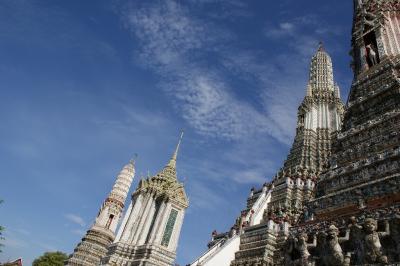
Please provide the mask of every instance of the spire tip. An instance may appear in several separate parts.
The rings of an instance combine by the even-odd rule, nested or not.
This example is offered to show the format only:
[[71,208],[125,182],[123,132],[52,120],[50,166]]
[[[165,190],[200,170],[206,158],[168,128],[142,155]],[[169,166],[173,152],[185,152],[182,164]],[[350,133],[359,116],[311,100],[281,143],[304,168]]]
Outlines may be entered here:
[[138,156],[137,152],[136,154],[135,152],[134,155],[129,161],[130,164],[134,165],[136,160],[137,160]]
[[182,129],[181,132],[178,143],[175,150],[169,163],[168,164],[168,165],[174,167],[174,169],[176,165],[176,161],[178,153],[180,146],[184,133],[184,132]]
[[320,40],[318,47],[318,51],[325,51],[323,42],[321,41]]

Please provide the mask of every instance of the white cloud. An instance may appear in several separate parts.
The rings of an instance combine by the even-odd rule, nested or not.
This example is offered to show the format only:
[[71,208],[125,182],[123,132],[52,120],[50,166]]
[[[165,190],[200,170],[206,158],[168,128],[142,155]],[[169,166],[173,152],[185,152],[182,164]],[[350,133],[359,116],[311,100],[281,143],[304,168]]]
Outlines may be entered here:
[[[193,13],[190,4],[202,5],[205,1],[178,2],[173,0],[169,0],[155,4],[137,5],[123,8],[122,17],[126,27],[132,32],[140,44],[137,52],[137,57],[143,65],[158,73],[161,78],[161,86],[173,102],[177,110],[189,125],[199,133],[209,137],[236,140],[262,135],[271,137],[287,145],[291,145],[295,131],[297,107],[305,93],[309,60],[316,49],[322,33],[326,33],[329,28],[317,16],[309,15],[285,20],[275,25],[270,25],[264,30],[266,38],[276,41],[281,41],[286,50],[285,54],[274,54],[267,51],[248,51],[237,46],[234,32],[221,26],[212,19],[204,19]],[[244,80],[258,99],[258,108],[254,103],[240,97],[239,89],[231,81],[232,76]]]
[[74,229],[70,231],[72,232],[72,233],[79,236],[83,237],[84,236],[86,232],[84,230],[78,229]]
[[233,175],[233,180],[240,184],[261,184],[265,183],[267,179],[264,177],[264,173],[263,169],[259,169],[251,168],[253,169],[249,169],[240,171],[236,171]]
[[14,248],[24,248],[29,246],[27,242],[27,241],[17,238],[16,238],[12,236],[7,236],[6,235],[5,240],[2,241],[2,244],[4,244],[4,246]]
[[221,196],[218,195],[214,190],[209,188],[203,184],[199,182],[193,181],[191,181],[191,186],[192,190],[188,191],[190,196],[189,201],[190,199],[191,207],[193,208],[197,208],[211,210],[216,209],[227,204],[226,200]]
[[22,228],[17,228],[19,229],[15,229],[15,231],[23,235],[27,236],[31,235],[31,232],[27,230]]
[[38,242],[36,244],[42,248],[47,252],[54,252],[60,250],[54,246],[50,245],[46,243],[42,243]]
[[84,219],[79,216],[75,214],[65,214],[64,217],[68,219],[70,221],[81,226],[82,227],[84,227],[86,225],[86,221],[85,223]]
[[[123,13],[125,24],[135,35],[141,43],[141,49],[139,55],[140,60],[147,66],[157,71],[163,79],[162,86],[173,101],[185,120],[202,135],[222,138],[230,140],[235,140],[258,133],[267,133],[281,141],[287,143],[286,137],[282,138],[278,132],[275,124],[264,111],[255,109],[252,105],[233,94],[231,88],[223,75],[217,69],[204,66],[204,58],[213,53],[216,60],[223,60],[226,48],[221,48],[230,37],[231,33],[205,21],[201,21],[191,15],[186,8],[174,1],[170,0],[153,6],[149,6],[139,9],[135,8]],[[290,29],[290,24],[283,24],[283,28]]]
[[265,33],[267,36],[267,37],[275,39],[276,38],[280,38],[291,35],[295,32],[295,26],[293,23],[289,22],[282,22],[276,27],[267,27],[265,31]]
[[179,4],[172,0],[168,0],[155,5],[137,10],[133,8],[128,12],[124,14],[124,20],[126,24],[136,35],[142,43],[141,57],[144,62],[154,66],[164,67],[171,64],[176,65],[188,51],[201,48],[205,41],[204,39],[205,35],[204,26],[197,22],[186,16],[185,11]]

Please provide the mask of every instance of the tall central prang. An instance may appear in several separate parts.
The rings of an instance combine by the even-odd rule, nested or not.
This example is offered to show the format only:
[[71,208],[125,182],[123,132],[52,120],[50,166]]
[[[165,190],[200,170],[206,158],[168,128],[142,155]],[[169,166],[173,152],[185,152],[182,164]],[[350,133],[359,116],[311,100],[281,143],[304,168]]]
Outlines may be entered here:
[[312,58],[310,68],[309,80],[306,96],[299,107],[296,134],[293,145],[283,167],[278,173],[273,182],[274,189],[272,193],[272,198],[268,208],[270,216],[285,216],[292,224],[298,219],[303,209],[303,203],[311,198],[315,184],[316,178],[327,165],[330,154],[332,140],[340,128],[344,107],[340,99],[340,91],[338,86],[334,83],[332,62],[330,57],[326,52],[321,43],[316,53]]
[[326,168],[331,151],[331,144],[341,126],[344,107],[340,99],[340,91],[338,86],[334,83],[332,61],[321,43],[311,60],[308,85],[306,87],[306,95],[298,109],[298,119],[295,139],[289,154],[284,164],[272,181],[258,190],[252,189],[247,202],[247,208],[242,212],[229,232],[219,234],[214,232],[207,252],[193,263],[191,265],[211,266],[216,265],[222,266],[263,265],[274,265],[282,261],[280,250],[289,232],[289,227],[297,222],[303,211],[305,202],[313,198],[313,193],[318,175]]

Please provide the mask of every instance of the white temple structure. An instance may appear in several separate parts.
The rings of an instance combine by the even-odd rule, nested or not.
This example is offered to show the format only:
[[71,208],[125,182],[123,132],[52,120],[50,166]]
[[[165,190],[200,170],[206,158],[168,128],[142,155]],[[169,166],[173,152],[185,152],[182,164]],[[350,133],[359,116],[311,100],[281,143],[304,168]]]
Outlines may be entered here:
[[110,193],[102,205],[93,225],[87,232],[80,243],[78,244],[73,253],[67,261],[65,265],[97,265],[100,263],[100,259],[105,256],[108,246],[115,240],[115,233],[121,217],[126,199],[135,174],[134,162],[130,161],[127,165],[125,165],[117,177],[116,181]]
[[183,134],[182,134],[172,157],[166,166],[156,175],[140,181],[136,190],[132,195],[131,202],[120,226],[117,235],[115,233],[117,229],[128,193],[135,173],[133,160],[124,167],[118,176],[111,192],[104,202],[94,223],[83,238],[67,261],[65,265],[76,266],[113,265],[150,266],[171,266],[175,260],[180,232],[183,222],[185,211],[189,204],[184,188],[184,184],[178,181],[176,170],[176,162],[180,144]]
[[171,159],[161,172],[145,180],[141,180],[136,190],[132,196],[132,201],[126,214],[115,241],[109,248],[107,256],[102,261],[102,265],[126,265],[137,266],[141,265],[162,266],[168,266],[172,265],[175,259],[181,227],[183,222],[185,211],[189,203],[182,183],[178,182],[176,171],[176,160],[181,140],[180,140]]

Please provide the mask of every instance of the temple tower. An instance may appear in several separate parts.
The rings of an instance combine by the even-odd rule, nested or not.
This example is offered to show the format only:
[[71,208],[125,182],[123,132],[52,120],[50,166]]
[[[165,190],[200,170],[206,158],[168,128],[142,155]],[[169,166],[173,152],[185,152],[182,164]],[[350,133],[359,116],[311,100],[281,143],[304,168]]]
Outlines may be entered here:
[[[355,10],[352,41],[352,49],[354,73],[354,78],[343,123],[343,129],[339,134],[334,147],[329,170],[322,175],[317,187],[314,211],[318,218],[331,217],[338,215],[354,214],[366,207],[391,204],[400,196],[397,180],[400,172],[398,153],[400,142],[400,83],[399,79],[400,61],[400,1],[361,0],[355,2]],[[373,191],[369,189],[373,182]],[[390,181],[393,185],[388,188]]]
[[222,266],[265,265],[278,265],[281,260],[279,251],[284,243],[289,231],[289,227],[299,219],[304,207],[304,203],[313,198],[313,193],[318,174],[326,168],[330,153],[332,140],[340,129],[344,108],[340,98],[340,88],[334,83],[332,61],[321,42],[311,61],[308,83],[305,92],[306,96],[298,108],[298,116],[296,134],[291,150],[283,166],[271,182],[263,185],[262,189],[252,189],[247,202],[247,208],[243,210],[230,232],[220,234],[214,233],[207,252],[190,265],[195,266],[202,265],[209,266],[218,265]]
[[332,140],[340,129],[344,107],[341,101],[339,87],[334,83],[332,62],[321,42],[317,51],[311,60],[309,79],[304,100],[299,107],[296,134],[292,148],[283,166],[270,185],[271,189],[271,199],[265,211],[263,221],[259,224],[245,228],[244,233],[241,237],[241,244],[233,262],[231,266],[256,265],[278,265],[281,261],[281,249],[289,232],[289,227],[297,222],[303,212],[304,204],[312,198],[316,180],[318,176],[327,166],[330,153]]
[[132,201],[122,223],[115,241],[109,248],[107,255],[102,261],[102,265],[137,265],[168,266],[172,265],[175,259],[179,236],[184,217],[185,211],[188,206],[188,201],[183,184],[177,180],[176,165],[177,156],[182,136],[170,161],[157,175],[141,181],[132,196]]
[[[291,229],[293,239],[317,239],[315,249],[309,249],[311,255],[307,258],[308,262],[323,266],[326,261],[332,260],[332,254],[336,254],[336,265],[399,265],[400,259],[400,139],[400,0],[355,0],[352,36],[352,50],[354,77],[348,101],[342,129],[333,145],[329,168],[320,175],[316,188],[316,198],[309,203],[304,221]],[[325,245],[323,236],[328,236],[336,243],[332,245]],[[296,262],[289,259],[292,254],[288,253],[288,264]],[[309,236],[304,238],[304,232]],[[292,257],[293,260],[301,258]]]
[[78,244],[73,253],[66,262],[66,265],[82,265],[89,266],[98,265],[102,257],[106,256],[107,248],[115,239],[115,233],[124,208],[124,204],[135,174],[134,162],[130,161],[127,165],[125,165],[117,177],[116,181],[110,193],[101,207],[94,223],[83,238],[81,242]]
[[316,178],[327,165],[330,153],[332,140],[341,127],[341,121],[344,110],[340,97],[340,88],[334,83],[332,61],[321,43],[316,53],[311,59],[309,79],[306,95],[298,110],[297,126],[295,139],[289,154],[282,168],[278,173],[273,182],[274,186],[271,202],[268,207],[269,216],[279,216],[283,217],[292,223],[296,221],[303,209],[303,203],[312,197],[315,184]]

